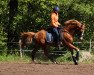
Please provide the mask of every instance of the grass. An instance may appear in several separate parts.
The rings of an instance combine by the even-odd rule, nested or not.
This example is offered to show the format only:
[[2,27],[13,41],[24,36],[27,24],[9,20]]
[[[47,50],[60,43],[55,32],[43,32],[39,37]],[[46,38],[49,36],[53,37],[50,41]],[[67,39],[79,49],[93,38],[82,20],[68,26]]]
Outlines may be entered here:
[[30,58],[27,56],[23,56],[23,58],[22,58],[19,56],[12,54],[14,55],[10,55],[4,56],[6,55],[0,55],[0,62],[26,62],[26,63],[30,62]]
[[[26,55],[25,54],[22,58],[18,55],[13,54],[11,55],[12,54],[5,56],[7,55],[0,55],[0,62],[16,62],[29,63],[31,62],[31,57]],[[67,52],[66,54],[54,57],[55,56],[53,56],[56,60],[56,62],[60,64],[65,63],[73,63],[70,52]],[[35,57],[35,60],[39,63],[53,63],[43,54],[37,53]],[[89,60],[79,61],[79,63],[86,63],[86,64],[90,63],[94,63],[94,54],[93,57]],[[80,56],[80,58],[81,58],[81,57]]]
[[[26,55],[23,55],[22,59],[19,55],[12,54],[11,56],[11,54],[9,55],[5,56],[7,55],[0,55],[0,62],[21,62],[30,63],[31,61],[31,57]],[[37,53],[35,57],[35,60],[39,63],[53,63],[44,55],[45,54]],[[58,63],[63,62],[68,62],[68,59],[70,62],[70,58],[69,54],[70,53],[63,55],[65,56],[60,56],[56,57],[58,56],[54,57],[53,55],[54,60],[55,58]],[[68,57],[67,58],[67,56],[68,56]]]

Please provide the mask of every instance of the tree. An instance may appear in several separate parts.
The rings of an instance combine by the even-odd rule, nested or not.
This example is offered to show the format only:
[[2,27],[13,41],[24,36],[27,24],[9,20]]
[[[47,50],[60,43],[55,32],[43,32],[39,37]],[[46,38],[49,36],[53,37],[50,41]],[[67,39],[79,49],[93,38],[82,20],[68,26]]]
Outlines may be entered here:
[[[54,6],[58,5],[60,8],[60,12],[59,12],[60,17],[60,21],[62,25],[63,25],[65,21],[71,19],[75,19],[81,21],[83,23],[85,23],[86,27],[84,38],[84,41],[89,41],[89,39],[90,39],[94,40],[93,38],[94,36],[94,12],[93,14],[94,10],[94,1],[92,0],[82,0],[84,1],[80,0],[36,0],[38,1],[34,0],[1,0],[0,7],[0,21],[1,29],[2,27],[4,29],[4,33],[8,34],[7,35],[7,43],[9,42],[18,42],[18,41],[20,37],[21,36],[19,36],[21,32],[32,31],[36,32],[37,31],[41,29],[42,28],[47,28],[49,26],[50,22],[50,14]],[[11,43],[7,45],[9,49],[13,48],[17,48]],[[91,36],[93,37],[90,37]]]

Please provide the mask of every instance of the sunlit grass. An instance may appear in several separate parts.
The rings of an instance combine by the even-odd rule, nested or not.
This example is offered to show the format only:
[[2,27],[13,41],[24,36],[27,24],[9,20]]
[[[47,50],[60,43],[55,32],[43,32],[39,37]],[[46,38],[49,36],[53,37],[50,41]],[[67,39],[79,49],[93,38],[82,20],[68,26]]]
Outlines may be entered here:
[[0,55],[0,62],[28,62],[26,63],[30,62],[31,58],[30,60],[30,57],[26,56],[24,56],[21,58],[20,56],[13,54],[14,55],[10,55],[4,56],[6,55]]
[[[22,63],[31,63],[32,61],[31,62],[31,57],[24,54],[22,58],[18,55],[12,54],[8,54],[10,55],[0,55],[0,62],[10,62],[17,63],[15,62]],[[73,62],[70,52],[67,52],[66,54],[54,57],[54,58],[58,64],[67,63],[73,63]],[[35,59],[37,63],[42,63],[40,64],[45,63],[50,63],[48,64],[53,63],[43,54],[41,54],[37,53],[35,57]],[[89,64],[87,63],[91,64],[89,63],[94,63],[94,54],[93,57],[89,60],[79,61],[79,63],[84,63]],[[81,60],[81,57],[80,58]]]

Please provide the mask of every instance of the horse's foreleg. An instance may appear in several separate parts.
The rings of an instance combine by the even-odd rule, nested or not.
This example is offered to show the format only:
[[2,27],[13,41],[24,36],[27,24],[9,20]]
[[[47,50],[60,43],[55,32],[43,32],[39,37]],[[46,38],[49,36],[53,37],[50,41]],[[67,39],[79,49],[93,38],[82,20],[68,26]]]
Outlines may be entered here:
[[79,51],[77,51],[76,55],[76,59],[79,60]]
[[79,60],[79,49],[73,45],[71,43],[70,47],[72,50],[76,50],[76,55],[72,54],[75,56],[76,60]]
[[[79,49],[72,44],[71,43],[67,43],[68,46],[71,50],[72,57],[75,64],[76,66],[78,64],[77,60],[79,59]],[[73,50],[76,50],[76,55],[75,55]]]
[[78,62],[75,56],[74,57],[74,53],[75,52],[71,51],[72,57],[73,60],[75,65],[78,65]]

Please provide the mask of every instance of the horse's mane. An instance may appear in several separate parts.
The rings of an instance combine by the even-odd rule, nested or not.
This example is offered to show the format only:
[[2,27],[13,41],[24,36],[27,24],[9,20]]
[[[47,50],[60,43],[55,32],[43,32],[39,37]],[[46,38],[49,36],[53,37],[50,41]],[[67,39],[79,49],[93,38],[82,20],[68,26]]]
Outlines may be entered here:
[[69,25],[76,25],[81,26],[82,25],[79,21],[72,19],[73,20],[69,20],[63,23],[68,26]]

